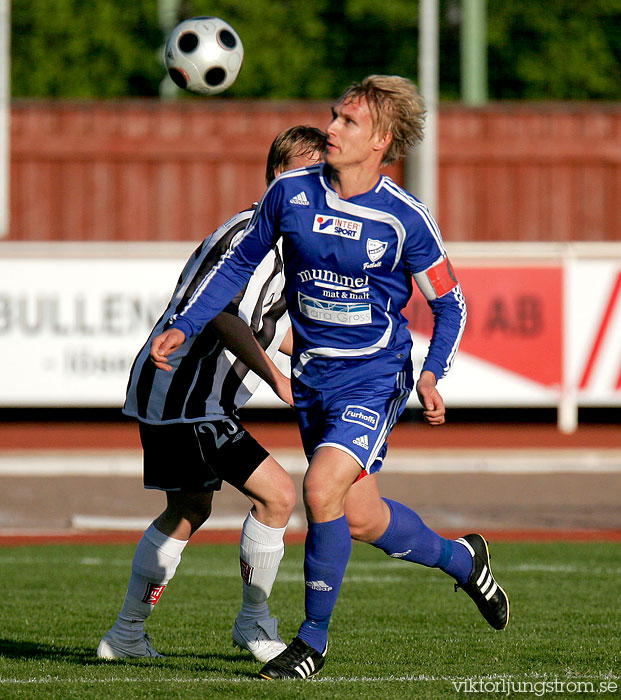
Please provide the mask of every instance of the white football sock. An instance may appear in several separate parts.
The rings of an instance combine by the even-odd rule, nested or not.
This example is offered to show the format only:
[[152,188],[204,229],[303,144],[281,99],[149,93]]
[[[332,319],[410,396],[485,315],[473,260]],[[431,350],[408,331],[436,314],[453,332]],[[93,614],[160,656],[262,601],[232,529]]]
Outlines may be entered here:
[[286,528],[273,528],[259,522],[249,512],[243,526],[240,543],[240,560],[243,585],[242,592],[242,607],[238,617],[255,620],[269,617],[269,611],[267,603],[277,574],[280,562],[284,554],[284,543],[283,538]]
[[143,635],[143,622],[151,613],[165,587],[172,578],[181,559],[182,552],[187,544],[187,540],[178,540],[161,533],[152,523],[146,530],[137,546],[132,565],[132,570],[125,599],[117,620],[114,626],[115,632],[125,632],[130,639]]

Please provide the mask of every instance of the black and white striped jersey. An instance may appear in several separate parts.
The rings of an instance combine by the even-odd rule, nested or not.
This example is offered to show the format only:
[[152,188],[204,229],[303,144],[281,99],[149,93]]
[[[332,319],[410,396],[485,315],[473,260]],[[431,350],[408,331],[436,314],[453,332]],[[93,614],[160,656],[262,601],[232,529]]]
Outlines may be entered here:
[[[240,212],[220,227],[199,246],[186,263],[169,304],[137,356],[131,370],[123,413],[150,424],[220,420],[245,404],[262,381],[222,345],[208,325],[200,334],[190,338],[168,358],[173,370],[169,372],[158,370],[149,359],[151,340],[164,330],[170,317],[182,310],[207,273],[212,269],[235,236],[244,230],[254,213],[255,208]],[[284,280],[280,247],[276,247],[269,252],[255,271],[248,283],[224,310],[247,322],[258,341],[270,357],[274,357],[290,325],[283,294]]]

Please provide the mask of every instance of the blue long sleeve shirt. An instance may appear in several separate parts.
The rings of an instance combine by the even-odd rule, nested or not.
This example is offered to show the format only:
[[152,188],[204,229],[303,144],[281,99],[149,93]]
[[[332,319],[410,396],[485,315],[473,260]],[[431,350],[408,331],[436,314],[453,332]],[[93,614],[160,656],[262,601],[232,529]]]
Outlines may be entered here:
[[342,200],[329,183],[325,164],[284,173],[269,186],[250,224],[199,285],[183,310],[171,318],[171,326],[182,330],[188,338],[196,334],[227,305],[271,248],[282,238],[286,299],[294,334],[293,375],[308,386],[320,386],[334,362],[372,359],[375,368],[392,368],[411,352],[411,338],[403,311],[411,295],[413,277],[430,304],[434,317],[434,327],[423,369],[432,371],[439,380],[450,368],[466,322],[466,306],[461,289],[451,272],[439,229],[426,207],[384,175],[371,191]]

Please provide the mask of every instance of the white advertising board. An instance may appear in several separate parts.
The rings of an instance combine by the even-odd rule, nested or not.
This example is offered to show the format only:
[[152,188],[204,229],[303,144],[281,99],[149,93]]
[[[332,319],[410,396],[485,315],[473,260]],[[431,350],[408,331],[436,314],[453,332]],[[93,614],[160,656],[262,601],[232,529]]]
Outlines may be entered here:
[[[498,407],[559,406],[564,401],[572,405],[621,407],[621,248],[615,247],[612,255],[554,255],[532,262],[518,256],[500,256],[458,255],[456,269],[468,302],[468,325],[452,371],[439,386],[448,406]],[[120,243],[109,257],[83,243],[79,255],[32,255],[24,245],[24,255],[3,256],[0,245],[0,407],[121,407],[131,363],[166,304],[191,247],[175,249],[175,255],[154,254],[155,244],[134,245],[126,256]],[[413,337],[415,366],[419,368],[427,350],[432,318],[424,301],[417,292],[406,311]],[[255,407],[284,406],[264,384],[248,405]],[[410,405],[417,405],[416,396],[411,396]]]
[[[184,252],[174,257],[156,258],[128,256],[100,257],[0,257],[0,355],[7,359],[0,366],[0,407],[74,407],[117,408],[123,405],[131,363],[166,306],[187,256]],[[263,383],[248,405],[260,407],[281,407],[286,405]],[[288,363],[284,355],[279,362],[284,370]]]
[[566,382],[568,391],[574,395],[580,406],[621,406],[621,260],[589,260],[571,259],[566,266],[565,302],[567,311],[566,348]]
[[165,306],[179,272],[179,261],[148,260],[36,259],[0,259],[0,353],[5,359],[0,370],[0,406],[49,407],[84,406],[101,407],[122,405],[129,371],[132,361]]

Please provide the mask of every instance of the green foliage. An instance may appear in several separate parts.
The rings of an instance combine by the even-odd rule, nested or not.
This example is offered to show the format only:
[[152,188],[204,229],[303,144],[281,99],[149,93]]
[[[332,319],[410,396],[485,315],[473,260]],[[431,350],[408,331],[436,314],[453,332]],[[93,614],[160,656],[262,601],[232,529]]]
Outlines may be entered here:
[[289,1],[259,0],[194,0],[185,4],[183,18],[207,14],[222,17],[234,27],[242,39],[245,53],[244,64],[237,81],[226,93],[230,97],[321,98],[333,95],[330,79],[330,70],[325,61],[325,47],[327,40],[327,28],[321,19],[321,12],[330,0],[293,0]]
[[[341,2],[319,0],[177,0],[178,19],[204,14],[220,16],[231,22],[241,36],[245,47],[245,62],[236,84],[220,97],[333,99],[351,82],[371,73],[395,73],[418,79],[418,3],[411,0],[345,0]],[[17,97],[89,98],[100,97],[157,96],[164,71],[161,56],[165,35],[159,25],[157,0],[12,0],[12,94]],[[621,0],[551,0],[542,4],[527,0],[488,0],[489,94],[491,99],[620,100],[621,94]],[[461,17],[461,0],[440,1],[440,91],[443,99],[460,99],[459,33]]]
[[[454,684],[464,680],[524,683],[585,682],[620,686],[617,617],[614,613],[614,592],[619,578],[621,546],[617,543],[493,543],[494,572],[512,599],[512,619],[506,632],[495,632],[486,625],[465,593],[454,593],[451,579],[438,571],[391,559],[372,547],[355,545],[331,625],[330,649],[325,667],[316,680],[289,683],[260,681],[255,676],[261,664],[231,644],[231,628],[241,600],[238,545],[189,545],[177,572],[146,626],[155,646],[167,658],[106,661],[95,658],[97,642],[116,617],[125,592],[134,547],[125,545],[29,546],[0,548],[3,590],[0,602],[0,694],[3,700],[130,700],[147,699],[316,700],[434,700],[459,697]],[[270,601],[271,612],[279,616],[281,634],[288,642],[298,629],[303,606],[303,547],[288,545]],[[480,693],[481,697],[536,696],[525,691]],[[566,697],[547,692],[545,697]]]
[[344,76],[344,83],[348,83],[353,79],[358,80],[371,73],[398,74],[413,78],[417,77],[418,25],[418,3],[413,3],[406,0],[389,0],[379,3],[374,0],[347,0],[342,10],[332,9],[328,21],[333,30],[341,35],[339,43],[342,48],[340,55],[335,51],[331,57],[333,64],[345,66],[349,75]]
[[489,20],[488,24],[490,93],[499,99],[534,99],[583,100],[594,99],[617,100],[621,97],[621,0],[551,0],[545,3],[534,3],[530,0],[489,0]]
[[12,35],[12,95],[22,97],[70,97],[77,98],[134,96],[156,94],[162,71],[158,48],[161,43],[161,34],[156,22],[156,0],[87,0],[13,0],[11,7]]

